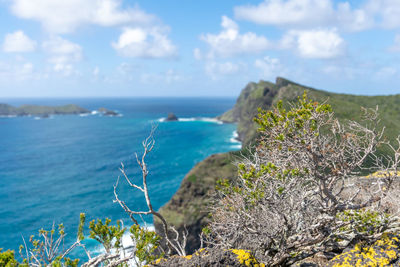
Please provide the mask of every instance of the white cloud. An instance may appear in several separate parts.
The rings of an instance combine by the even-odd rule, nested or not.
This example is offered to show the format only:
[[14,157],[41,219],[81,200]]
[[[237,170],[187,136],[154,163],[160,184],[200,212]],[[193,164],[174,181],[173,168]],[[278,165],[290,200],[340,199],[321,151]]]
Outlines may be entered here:
[[238,6],[234,8],[235,18],[251,21],[258,24],[282,26],[289,26],[297,28],[336,26],[340,26],[343,30],[350,31],[358,31],[366,29],[373,25],[373,18],[370,16],[369,11],[362,8],[353,10],[348,2],[339,3],[336,8],[332,0],[265,0],[257,5]]
[[82,50],[81,46],[70,41],[57,36],[58,37],[53,37],[49,40],[44,42],[42,46],[45,52],[48,53],[49,57],[48,61],[53,65],[53,71],[61,73],[66,76],[69,76],[76,73],[74,68],[73,63],[79,62],[82,58]]
[[146,84],[150,84],[165,83],[169,84],[182,81],[186,79],[183,75],[172,69],[170,69],[165,72],[159,73],[158,74],[152,73],[143,73],[141,76],[141,82]]
[[398,73],[397,69],[392,67],[383,67],[379,69],[378,69],[376,73],[374,73],[374,77],[372,77],[376,80],[387,80],[387,79],[392,77]]
[[199,48],[195,48],[193,51],[193,55],[196,60],[200,60],[203,59],[203,55],[200,49]]
[[240,70],[244,68],[243,64],[237,64],[227,61],[229,62],[223,62],[221,63],[213,61],[212,61],[205,63],[205,70],[206,74],[212,78],[214,80],[216,80],[222,76],[226,76],[233,75],[237,74]]
[[260,24],[283,25],[313,25],[323,23],[333,16],[333,8],[330,0],[291,0],[287,1],[283,0],[265,0],[265,1],[256,6],[249,5],[245,6],[239,6],[234,8],[235,16],[237,18],[251,21]]
[[[239,33],[239,27],[234,21],[227,17],[223,15],[221,25],[223,29],[219,34],[206,34],[201,36],[201,39],[209,45],[210,50],[207,56],[208,58],[221,57],[226,57],[243,54],[257,53],[265,50],[270,48],[270,42],[263,36],[259,36],[254,33],[250,32],[242,34]],[[195,56],[199,57],[199,50],[195,50]]]
[[116,50],[122,55],[127,57],[144,58],[169,58],[177,56],[177,49],[172,43],[167,36],[168,32],[168,28],[164,27],[158,27],[144,28],[140,27],[132,28],[128,27],[124,29],[117,42],[112,42],[112,47]]
[[6,34],[3,45],[3,51],[6,52],[30,52],[35,50],[36,46],[36,41],[31,40],[23,31],[20,30],[13,33]]
[[346,79],[350,80],[359,79],[366,76],[369,70],[366,68],[362,66],[357,66],[337,65],[327,65],[322,68],[321,71],[331,77],[339,79]]
[[389,46],[389,51],[394,52],[400,52],[400,34],[396,34],[394,39],[394,43],[390,48]]
[[254,64],[254,66],[262,70],[263,79],[271,80],[278,76],[284,76],[287,74],[285,69],[278,58],[272,58],[267,56],[262,59],[257,59]]
[[12,81],[19,82],[33,80],[37,80],[41,78],[41,75],[35,71],[34,65],[30,62],[24,62],[16,64],[7,64],[4,62],[0,62],[0,81],[6,81],[8,82]]
[[129,23],[149,23],[155,20],[155,16],[146,13],[137,6],[127,9],[123,9],[121,0],[71,0],[65,1],[43,0],[12,0],[11,11],[17,16],[21,18],[39,21],[46,30],[53,33],[64,33],[71,32],[80,26],[87,24],[106,26],[114,26]]
[[390,29],[400,27],[400,1],[396,0],[369,0],[365,6],[364,9],[368,12],[370,16],[374,16],[377,22],[381,27]]
[[334,28],[330,30],[320,30],[298,31],[290,31],[283,37],[282,42],[282,48],[294,48],[301,57],[305,58],[309,58],[328,59],[338,57],[344,54],[345,50],[345,42],[340,36]]
[[373,27],[375,23],[373,16],[371,16],[369,11],[363,8],[357,9],[352,10],[350,5],[348,2],[338,3],[338,9],[336,13],[336,19],[337,23],[343,30],[350,31],[360,31],[368,29]]
[[96,77],[98,77],[100,72],[100,70],[98,66],[97,66],[93,69],[92,74]]

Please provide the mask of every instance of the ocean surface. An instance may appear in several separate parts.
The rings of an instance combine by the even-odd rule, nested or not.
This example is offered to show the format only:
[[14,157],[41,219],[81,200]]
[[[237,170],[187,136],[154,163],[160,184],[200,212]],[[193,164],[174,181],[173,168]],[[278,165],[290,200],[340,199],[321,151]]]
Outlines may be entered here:
[[[74,115],[58,115],[43,119],[28,117],[0,118],[0,248],[18,250],[19,246],[32,235],[37,235],[39,228],[50,229],[53,224],[63,223],[67,234],[66,244],[75,241],[80,212],[86,213],[85,236],[89,235],[88,222],[97,218],[103,219],[110,218],[114,224],[117,219],[122,219],[126,227],[132,223],[119,205],[113,202],[113,185],[120,174],[119,167],[124,164],[130,177],[140,185],[141,175],[134,156],[136,151],[140,156],[143,150],[140,142],[149,135],[152,125],[158,125],[154,137],[156,142],[153,150],[147,158],[149,172],[148,184],[153,205],[157,210],[169,200],[176,191],[186,173],[196,164],[211,154],[239,149],[241,144],[234,140],[236,124],[222,124],[213,118],[234,106],[235,98],[125,98],[123,99],[0,99],[0,103],[6,103],[17,106],[23,104],[60,105],[72,103],[93,111],[101,107],[117,111],[122,115],[118,117],[106,117],[94,113],[86,116]],[[129,187],[125,181],[121,180],[118,190],[119,196],[132,210],[147,210],[142,193]],[[163,122],[162,118],[170,112],[175,113],[181,120],[173,122]],[[93,251],[99,248],[97,242],[88,240],[87,245]],[[145,217],[146,224],[152,225],[152,217]]]

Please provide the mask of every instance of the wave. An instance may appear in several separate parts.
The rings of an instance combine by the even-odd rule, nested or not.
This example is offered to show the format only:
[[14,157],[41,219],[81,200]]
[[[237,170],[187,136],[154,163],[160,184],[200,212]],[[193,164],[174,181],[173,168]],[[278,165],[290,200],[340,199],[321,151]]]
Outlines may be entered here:
[[[127,228],[123,236],[122,237],[122,246],[124,249],[126,254],[132,252],[132,249],[135,244],[134,243],[131,237],[131,235],[130,230],[129,232],[130,227],[125,227]],[[86,236],[85,238],[86,240],[90,240],[89,247],[88,248],[90,253],[94,256],[101,255],[99,254],[105,253],[105,250],[103,246],[96,241]],[[155,229],[154,225],[150,225],[143,226],[149,231],[155,231]]]
[[[223,124],[223,122],[219,120],[214,118],[204,117],[191,117],[187,118],[178,118],[178,122],[206,122],[210,123]],[[169,122],[164,118],[160,118],[155,121],[159,122]]]
[[230,142],[233,143],[241,143],[238,138],[239,138],[238,132],[235,130],[232,134],[231,139],[230,137]]
[[240,149],[242,148],[242,144],[240,140],[238,139],[239,137],[238,132],[235,130],[232,134],[231,138],[228,140],[234,145],[230,146],[233,149]]
[[242,147],[242,145],[240,144],[238,145],[234,145],[230,146],[231,149],[236,150],[240,150]]
[[17,117],[17,115],[0,115],[0,118],[13,118]]

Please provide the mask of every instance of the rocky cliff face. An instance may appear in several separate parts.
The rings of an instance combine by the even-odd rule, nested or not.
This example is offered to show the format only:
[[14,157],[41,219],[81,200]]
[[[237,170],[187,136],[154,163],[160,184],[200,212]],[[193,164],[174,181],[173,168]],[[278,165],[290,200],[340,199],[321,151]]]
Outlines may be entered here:
[[[189,232],[187,249],[191,252],[200,247],[200,243],[199,236],[203,227],[209,222],[209,212],[207,208],[210,203],[216,185],[216,181],[222,178],[231,179],[235,177],[236,172],[236,168],[233,163],[235,159],[235,153],[224,153],[212,155],[199,163],[185,176],[180,187],[176,193],[168,203],[160,209],[160,212],[169,223],[175,226],[180,233],[186,228]],[[155,220],[155,227],[158,232],[162,229],[159,221]]]
[[[253,118],[258,112],[258,108],[269,109],[280,100],[292,101],[307,91],[309,98],[320,102],[326,101],[331,104],[338,118],[342,120],[349,119],[361,121],[361,111],[360,106],[371,107],[378,105],[382,115],[381,124],[387,126],[386,135],[389,140],[394,140],[400,130],[400,95],[388,96],[360,96],[331,93],[300,85],[283,78],[278,77],[275,84],[270,82],[249,83],[242,91],[234,107],[218,118],[225,122],[236,122],[239,136],[245,147],[255,141],[257,137],[256,127]],[[179,189],[169,202],[160,209],[160,213],[173,225],[179,230],[183,230],[185,226],[189,232],[188,243],[188,253],[192,252],[200,246],[199,235],[201,230],[207,223],[209,210],[207,206],[212,198],[217,179],[232,179],[236,178],[236,167],[235,162],[240,154],[226,153],[211,156],[198,164],[185,176]],[[155,225],[157,231],[162,231],[159,224],[156,220]]]

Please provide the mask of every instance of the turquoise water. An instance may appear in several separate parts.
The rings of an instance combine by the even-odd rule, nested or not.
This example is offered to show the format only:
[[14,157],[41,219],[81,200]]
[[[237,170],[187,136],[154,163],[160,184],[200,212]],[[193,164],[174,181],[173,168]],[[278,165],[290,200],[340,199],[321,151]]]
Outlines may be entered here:
[[[176,191],[185,174],[197,163],[206,157],[214,153],[236,150],[241,146],[232,139],[236,126],[232,124],[221,124],[214,120],[208,120],[231,108],[235,99],[187,98],[127,99],[0,99],[0,103],[6,103],[14,105],[29,104],[57,105],[73,103],[91,110],[103,107],[121,112],[122,117],[104,117],[97,114],[88,116],[68,115],[53,116],[47,120],[30,117],[0,118],[0,248],[17,250],[19,245],[23,243],[22,236],[27,239],[41,228],[50,229],[53,223],[64,223],[67,234],[67,243],[75,239],[80,212],[86,212],[87,221],[97,218],[123,219],[126,225],[132,224],[122,210],[113,200],[113,185],[120,174],[118,167],[123,162],[130,176],[140,182],[141,176],[135,161],[134,152],[142,153],[141,141],[148,135],[153,124],[159,124],[154,136],[156,141],[153,152],[146,158],[150,172],[148,180],[153,206],[157,209],[167,202]],[[132,209],[145,209],[145,202],[140,192],[130,189],[126,183],[120,182],[119,197],[127,202]],[[160,122],[160,118],[165,117],[169,112],[173,112],[183,120],[175,122]],[[148,224],[152,224],[152,218],[145,218]]]

